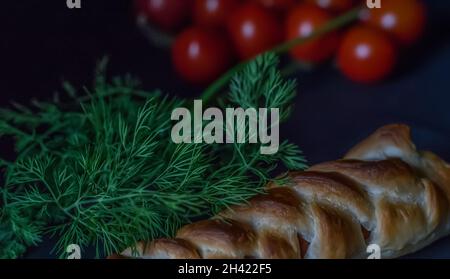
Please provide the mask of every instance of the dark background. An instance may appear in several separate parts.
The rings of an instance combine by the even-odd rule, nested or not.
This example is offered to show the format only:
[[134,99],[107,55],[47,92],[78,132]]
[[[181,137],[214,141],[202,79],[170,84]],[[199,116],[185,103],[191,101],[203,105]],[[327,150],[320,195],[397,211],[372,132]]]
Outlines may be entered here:
[[[165,93],[183,96],[198,96],[202,89],[189,86],[176,77],[171,65],[169,51],[155,48],[148,42],[135,25],[130,0],[82,0],[82,9],[67,9],[65,0],[11,0],[2,2],[0,8],[0,107],[9,106],[10,102],[28,103],[31,98],[49,99],[55,91],[61,90],[61,81],[67,80],[78,86],[91,85],[96,62],[106,54],[111,58],[107,73],[111,75],[130,73],[142,80],[144,89],[161,88]],[[400,66],[392,78],[376,85],[362,85],[351,82],[340,75],[333,65],[327,65],[310,72],[299,72],[292,76],[298,80],[298,94],[294,113],[290,121],[281,129],[281,137],[290,139],[302,148],[310,163],[336,159],[344,154],[346,150],[380,126],[389,123],[400,122],[412,125],[414,138],[419,149],[430,149],[450,161],[450,0],[427,0],[429,22],[424,39],[417,46],[403,51]],[[450,238],[434,244],[414,256],[419,257],[450,257]],[[0,142],[0,156],[13,157],[11,145],[7,142]],[[49,246],[30,252],[29,257],[46,257]]]

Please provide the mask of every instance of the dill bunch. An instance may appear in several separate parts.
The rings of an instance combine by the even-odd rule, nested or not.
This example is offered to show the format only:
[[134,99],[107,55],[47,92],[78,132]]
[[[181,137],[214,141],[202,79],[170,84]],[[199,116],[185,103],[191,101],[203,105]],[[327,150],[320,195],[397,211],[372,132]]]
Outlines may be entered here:
[[[32,107],[17,105],[12,109],[0,109],[0,137],[12,137],[15,141],[16,160],[11,163],[1,158],[0,163],[4,178],[0,216],[0,258],[15,258],[21,256],[28,247],[38,245],[44,237],[53,237],[58,240],[53,252],[63,258],[67,245],[78,244],[83,249],[94,246],[98,257],[120,251],[138,241],[173,235],[180,226],[198,218],[209,216],[228,206],[244,202],[252,196],[263,191],[263,187],[271,178],[273,172],[281,163],[288,169],[304,169],[305,162],[298,147],[286,141],[281,143],[278,154],[270,155],[259,154],[260,144],[174,144],[169,137],[172,125],[170,118],[173,109],[185,105],[187,101],[166,96],[157,91],[147,92],[138,89],[138,83],[128,76],[107,81],[103,73],[106,63],[102,62],[99,67],[93,89],[81,95],[69,84],[64,84],[71,101],[34,102]],[[284,81],[277,69],[278,59],[271,53],[257,58],[232,79],[227,96],[221,105],[228,106],[279,108],[281,121],[287,119],[295,93],[295,81]]]

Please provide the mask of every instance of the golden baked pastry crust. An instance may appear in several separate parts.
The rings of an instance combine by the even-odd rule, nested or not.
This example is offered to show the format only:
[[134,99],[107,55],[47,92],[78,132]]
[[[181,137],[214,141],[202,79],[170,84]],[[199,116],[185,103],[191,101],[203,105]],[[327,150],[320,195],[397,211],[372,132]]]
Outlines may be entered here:
[[246,204],[231,207],[214,218],[190,224],[180,229],[175,239],[159,239],[146,244],[140,242],[135,249],[128,248],[119,256],[149,258],[365,258],[368,244],[380,245],[382,258],[398,257],[418,250],[450,232],[449,202],[450,198],[450,166],[432,152],[418,152],[411,140],[409,126],[397,124],[382,127],[349,151],[343,159],[316,165],[304,172],[292,172],[288,174],[292,179],[285,185],[267,184],[267,193],[255,196]]

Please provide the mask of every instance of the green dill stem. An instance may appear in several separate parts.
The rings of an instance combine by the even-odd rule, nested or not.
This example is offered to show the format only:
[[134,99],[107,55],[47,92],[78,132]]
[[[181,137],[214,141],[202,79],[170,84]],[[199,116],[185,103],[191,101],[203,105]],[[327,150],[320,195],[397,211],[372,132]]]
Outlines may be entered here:
[[[350,23],[358,18],[361,9],[362,8],[358,7],[330,21],[326,24],[314,32],[309,36],[296,38],[278,45],[271,49],[265,52],[271,52],[279,55],[288,51],[292,48],[296,46],[340,28]],[[203,93],[201,97],[202,101],[205,103],[209,102],[229,81],[234,75],[245,67],[252,59],[241,62],[234,67],[228,71],[217,80],[210,85]]]

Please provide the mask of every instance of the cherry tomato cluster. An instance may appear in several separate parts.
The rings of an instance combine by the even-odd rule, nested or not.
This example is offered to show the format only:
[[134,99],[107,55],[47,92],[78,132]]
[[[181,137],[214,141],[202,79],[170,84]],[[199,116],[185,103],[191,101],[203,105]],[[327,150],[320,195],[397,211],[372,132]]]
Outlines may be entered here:
[[[238,61],[248,59],[285,41],[301,37],[307,37],[334,18],[358,5],[362,6],[367,0],[135,0],[138,13],[146,17],[149,21],[160,29],[176,35],[172,48],[172,59],[175,68],[182,78],[192,83],[205,85],[213,81]],[[393,71],[400,48],[409,46],[417,41],[423,32],[426,22],[425,7],[421,0],[382,0],[382,7],[378,9],[362,9],[360,19],[352,26],[329,32],[290,49],[291,58],[311,63],[322,63],[335,57],[340,70],[346,77],[359,82],[374,82],[383,79]]]

